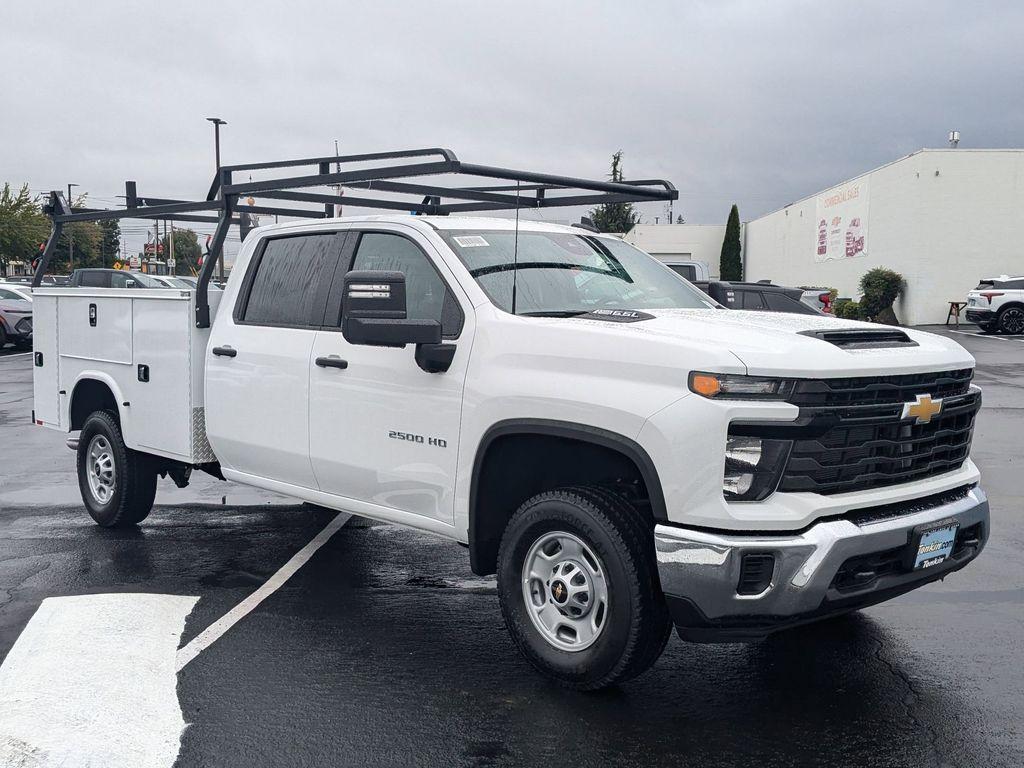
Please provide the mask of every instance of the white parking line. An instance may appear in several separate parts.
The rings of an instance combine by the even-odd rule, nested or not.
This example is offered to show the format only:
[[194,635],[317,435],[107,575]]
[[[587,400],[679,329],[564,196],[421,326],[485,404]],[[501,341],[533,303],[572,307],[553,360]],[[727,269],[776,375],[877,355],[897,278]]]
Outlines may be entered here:
[[954,333],[962,335],[967,335],[973,337],[1006,342],[1011,341],[1011,339],[1004,337],[982,334],[974,332],[969,332],[953,330],[948,330],[949,333]]
[[181,671],[184,667],[278,589],[328,541],[347,521],[351,516],[346,513],[339,513],[325,528],[253,593],[198,635],[184,647],[177,652],[177,671]]
[[185,725],[177,697],[177,673],[278,589],[327,542],[351,517],[341,512],[263,585],[179,650],[178,646],[186,620],[199,597],[128,593],[45,598],[0,667],[0,766],[27,768],[173,768]]
[[0,766],[80,768],[99,765],[109,768],[171,768],[177,758],[181,734],[185,726],[176,691],[177,681],[174,656],[186,619],[199,598],[190,596],[126,593],[47,598],[41,604],[0,667]]
[[5,360],[23,357],[32,355],[32,352],[26,352],[22,353],[17,353],[8,355],[4,355],[0,356],[0,362]]

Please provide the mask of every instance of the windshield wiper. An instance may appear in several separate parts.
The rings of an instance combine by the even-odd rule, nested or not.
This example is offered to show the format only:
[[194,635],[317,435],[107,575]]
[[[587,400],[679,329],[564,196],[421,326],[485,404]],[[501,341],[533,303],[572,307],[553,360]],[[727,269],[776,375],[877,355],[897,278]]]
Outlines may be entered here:
[[588,314],[590,310],[552,310],[548,311],[521,312],[516,314],[521,316],[544,317],[556,317],[560,318],[571,317]]

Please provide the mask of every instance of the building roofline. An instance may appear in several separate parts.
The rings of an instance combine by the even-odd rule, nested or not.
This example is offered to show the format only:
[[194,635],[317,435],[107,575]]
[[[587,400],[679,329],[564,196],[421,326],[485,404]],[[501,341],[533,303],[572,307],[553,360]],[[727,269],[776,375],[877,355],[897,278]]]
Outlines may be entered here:
[[1003,152],[1024,153],[1024,148],[951,148],[947,147],[933,148],[925,148],[920,149],[849,178],[838,182],[815,192],[811,193],[761,215],[744,223],[750,223],[772,215],[804,202],[838,186],[850,183],[923,153],[998,153]]

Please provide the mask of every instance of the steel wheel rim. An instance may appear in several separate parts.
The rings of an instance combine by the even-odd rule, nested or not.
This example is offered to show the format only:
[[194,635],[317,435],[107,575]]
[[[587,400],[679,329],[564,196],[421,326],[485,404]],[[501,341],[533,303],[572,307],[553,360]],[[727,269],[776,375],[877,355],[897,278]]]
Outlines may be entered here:
[[522,589],[526,610],[535,628],[549,644],[563,651],[578,652],[590,647],[601,636],[608,622],[609,599],[607,578],[603,563],[579,537],[565,531],[553,531],[540,536],[530,547],[525,558],[522,573]]
[[1011,334],[1019,334],[1024,332],[1024,310],[1013,308],[1006,311],[1002,321],[1003,330]]
[[106,504],[111,500],[116,488],[116,467],[111,446],[107,438],[102,435],[96,435],[91,440],[87,451],[86,468],[86,474],[92,496],[99,504]]

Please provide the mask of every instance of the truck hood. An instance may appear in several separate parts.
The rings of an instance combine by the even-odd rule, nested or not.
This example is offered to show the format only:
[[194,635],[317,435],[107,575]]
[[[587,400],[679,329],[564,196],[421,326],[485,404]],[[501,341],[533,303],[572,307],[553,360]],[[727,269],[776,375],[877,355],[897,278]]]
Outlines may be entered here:
[[[640,312],[646,319],[625,322],[609,319],[594,319],[594,315],[577,317],[575,321],[612,325],[628,334],[648,334],[679,342],[693,342],[728,350],[746,366],[748,374],[807,377],[893,374],[974,367],[974,358],[957,343],[944,337],[910,329],[837,319],[825,316],[735,310],[668,309]],[[893,331],[905,334],[912,344],[880,341],[877,346],[836,343],[813,333],[828,331]]]

